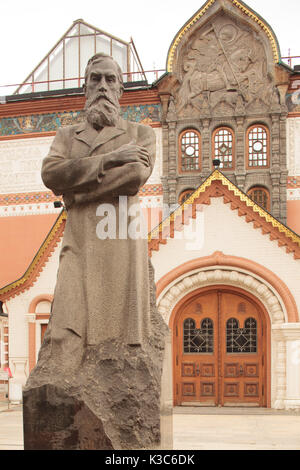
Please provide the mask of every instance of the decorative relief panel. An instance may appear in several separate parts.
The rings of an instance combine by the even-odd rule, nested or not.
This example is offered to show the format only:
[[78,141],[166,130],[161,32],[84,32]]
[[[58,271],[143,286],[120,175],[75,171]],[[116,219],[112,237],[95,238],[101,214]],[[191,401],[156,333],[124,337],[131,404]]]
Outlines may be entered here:
[[196,396],[196,387],[194,383],[183,383],[182,386],[182,396]]
[[289,118],[287,121],[287,137],[288,141],[287,150],[287,159],[289,175],[296,176],[300,175],[300,116],[295,118]]
[[201,396],[214,396],[215,394],[215,384],[212,382],[201,382],[200,385],[200,390]]
[[203,377],[214,377],[215,375],[215,369],[214,364],[206,364],[204,363],[200,365],[200,376]]
[[0,181],[1,193],[15,193],[31,191],[45,191],[45,187],[41,178],[41,169],[42,161],[49,150],[53,137],[43,137],[45,138],[23,139],[19,139],[16,141],[0,141]]
[[227,397],[238,397],[239,395],[239,383],[235,383],[231,382],[233,383],[225,383],[224,386],[224,396]]
[[182,363],[182,368],[181,373],[182,377],[194,377],[196,376],[195,371],[195,364],[193,363]]
[[237,363],[225,363],[224,367],[225,371],[224,376],[227,377],[238,377],[239,375],[239,364]]
[[247,397],[258,397],[259,395],[259,387],[258,383],[245,383],[244,386],[244,396]]
[[245,364],[245,370],[244,375],[247,377],[258,377],[258,365],[256,364]]
[[262,40],[255,32],[246,26],[237,23],[227,15],[220,15],[194,33],[189,39],[183,50],[182,55],[176,67],[176,74],[180,83],[176,101],[176,111],[178,116],[203,113],[209,111],[224,115],[259,110],[267,110],[273,105],[279,105],[279,96],[274,84],[273,77],[267,65],[268,61]]

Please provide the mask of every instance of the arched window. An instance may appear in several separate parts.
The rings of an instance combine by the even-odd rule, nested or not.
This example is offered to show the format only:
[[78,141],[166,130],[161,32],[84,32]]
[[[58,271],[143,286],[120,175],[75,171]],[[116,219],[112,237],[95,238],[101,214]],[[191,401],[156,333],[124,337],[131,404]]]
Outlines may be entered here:
[[219,159],[221,163],[220,164],[220,169],[234,169],[234,145],[235,147],[234,138],[234,133],[230,128],[226,127],[222,127],[215,130],[213,134],[213,152],[212,159]]
[[196,190],[192,189],[189,189],[182,191],[180,195],[179,194],[178,202],[180,205],[184,203],[193,193]]
[[236,318],[230,318],[226,323],[226,352],[231,354],[250,353],[257,353],[257,321],[253,318],[247,318],[244,324],[244,328],[241,328],[239,322]]
[[213,323],[210,318],[204,318],[201,323],[201,328],[197,329],[195,325],[195,319],[189,318],[184,321],[183,325],[183,329],[184,353],[213,353],[213,344],[214,340]]
[[269,167],[270,163],[269,152],[269,132],[266,126],[260,125],[253,125],[248,129],[247,134],[246,142],[247,150],[247,169],[260,168],[265,168]]
[[247,194],[253,201],[264,209],[268,211],[270,210],[270,196],[268,190],[262,187],[258,186],[257,186],[250,189]]
[[201,137],[199,132],[193,129],[189,129],[182,132],[179,137],[179,173],[192,172],[198,172],[201,168],[200,155],[201,157]]

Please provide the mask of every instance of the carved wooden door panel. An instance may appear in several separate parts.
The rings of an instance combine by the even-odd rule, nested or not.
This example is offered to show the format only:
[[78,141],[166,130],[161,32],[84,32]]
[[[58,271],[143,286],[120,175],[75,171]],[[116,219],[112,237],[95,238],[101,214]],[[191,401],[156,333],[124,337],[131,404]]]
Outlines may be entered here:
[[209,406],[244,405],[264,406],[264,358],[263,323],[261,315],[256,305],[244,296],[230,291],[211,290],[190,299],[184,304],[177,316],[174,331],[174,343],[175,355],[174,362],[175,405],[185,404]]
[[263,344],[263,326],[261,316],[256,305],[249,301],[245,298],[231,293],[224,292],[219,294],[221,315],[220,322],[220,327],[224,341],[221,342],[220,359],[221,364],[220,373],[221,377],[220,384],[220,405],[228,405],[237,403],[242,404],[263,406],[264,385],[263,380],[263,361],[264,357]]

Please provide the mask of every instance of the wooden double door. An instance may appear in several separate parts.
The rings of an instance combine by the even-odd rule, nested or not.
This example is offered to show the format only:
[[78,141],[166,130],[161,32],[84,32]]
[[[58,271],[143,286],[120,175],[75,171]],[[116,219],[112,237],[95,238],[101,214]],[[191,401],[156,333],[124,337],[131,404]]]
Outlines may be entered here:
[[262,312],[256,303],[249,297],[235,291],[223,289],[215,289],[197,295],[191,298],[184,303],[177,314],[173,331],[174,337],[174,405],[215,406],[266,406],[265,373],[265,339],[266,335]]

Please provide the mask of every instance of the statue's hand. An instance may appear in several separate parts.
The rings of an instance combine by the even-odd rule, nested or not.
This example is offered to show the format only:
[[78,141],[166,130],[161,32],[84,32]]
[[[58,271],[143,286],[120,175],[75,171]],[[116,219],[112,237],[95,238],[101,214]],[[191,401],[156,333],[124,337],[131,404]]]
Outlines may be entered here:
[[112,167],[119,166],[129,163],[141,163],[148,167],[150,166],[150,159],[148,150],[146,148],[136,144],[133,140],[131,142],[122,146],[118,149],[112,152],[111,154],[107,155],[106,161],[104,163],[104,169],[108,169]]

